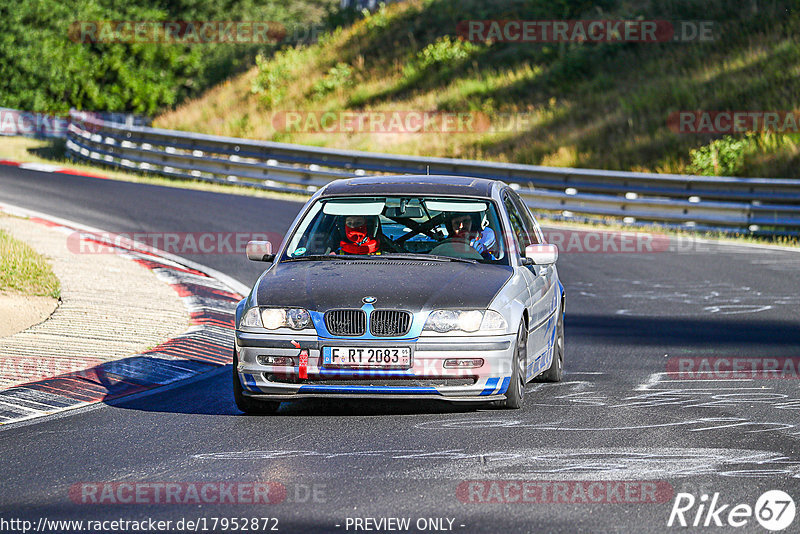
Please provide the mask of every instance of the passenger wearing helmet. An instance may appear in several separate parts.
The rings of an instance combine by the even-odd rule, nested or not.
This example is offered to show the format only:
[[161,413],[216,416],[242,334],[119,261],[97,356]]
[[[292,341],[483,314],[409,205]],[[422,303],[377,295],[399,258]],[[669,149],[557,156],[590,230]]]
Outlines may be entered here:
[[375,217],[368,218],[363,216],[346,216],[344,223],[344,238],[340,242],[340,248],[337,252],[341,254],[351,254],[360,255],[373,254],[379,252],[379,241],[372,236],[371,229],[377,228],[377,221]]

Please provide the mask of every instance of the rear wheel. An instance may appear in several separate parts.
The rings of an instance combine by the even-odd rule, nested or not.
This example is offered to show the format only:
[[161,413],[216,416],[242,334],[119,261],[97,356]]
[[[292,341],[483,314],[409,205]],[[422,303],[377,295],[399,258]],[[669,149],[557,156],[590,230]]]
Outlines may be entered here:
[[556,329],[556,337],[554,349],[553,360],[549,369],[542,374],[542,379],[549,382],[560,382],[563,377],[564,353],[564,337],[563,314],[559,319]]
[[237,408],[241,411],[248,414],[272,414],[276,412],[280,405],[280,401],[263,401],[250,398],[245,396],[237,370],[238,362],[236,351],[234,349],[233,362],[233,388],[234,398]]
[[506,399],[497,403],[498,407],[509,409],[519,409],[522,405],[526,380],[527,356],[527,345],[528,333],[524,320],[520,325],[516,339],[512,369],[512,375],[510,383],[506,393]]

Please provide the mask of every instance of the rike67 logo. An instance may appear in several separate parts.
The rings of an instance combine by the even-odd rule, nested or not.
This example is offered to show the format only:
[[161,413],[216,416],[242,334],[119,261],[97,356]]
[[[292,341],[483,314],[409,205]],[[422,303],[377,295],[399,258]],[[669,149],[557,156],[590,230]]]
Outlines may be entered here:
[[793,523],[796,511],[795,503],[790,495],[780,490],[771,490],[762,494],[756,501],[754,507],[744,503],[736,504],[724,503],[720,498],[720,493],[715,493],[710,498],[708,494],[702,494],[698,499],[692,493],[677,493],[668,521],[666,526],[697,527],[724,526],[736,528],[743,527],[751,524],[753,517],[764,528],[771,531],[780,531],[785,529]]

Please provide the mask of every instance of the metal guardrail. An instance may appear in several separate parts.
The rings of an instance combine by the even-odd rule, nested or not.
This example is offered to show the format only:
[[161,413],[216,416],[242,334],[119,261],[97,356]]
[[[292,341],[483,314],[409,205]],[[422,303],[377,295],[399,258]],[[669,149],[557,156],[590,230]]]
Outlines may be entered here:
[[578,214],[617,218],[629,223],[651,222],[688,227],[711,228],[769,234],[794,234],[800,230],[800,179],[743,178],[656,174],[550,167],[442,158],[429,158],[333,149],[215,136],[107,122],[92,116],[72,113],[67,135],[67,150],[73,158],[172,177],[242,185],[268,190],[309,194],[333,179],[384,173],[445,175],[458,175],[499,179],[511,184],[534,210],[553,212],[569,218]]

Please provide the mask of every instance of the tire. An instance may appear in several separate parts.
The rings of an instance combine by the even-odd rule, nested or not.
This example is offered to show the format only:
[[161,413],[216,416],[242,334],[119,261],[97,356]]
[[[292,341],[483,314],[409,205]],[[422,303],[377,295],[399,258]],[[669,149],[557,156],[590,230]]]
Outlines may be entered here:
[[563,315],[561,315],[556,328],[556,338],[553,359],[550,368],[542,374],[542,380],[549,382],[560,382],[563,377],[564,353],[564,334]]
[[232,374],[233,380],[233,391],[235,403],[238,409],[246,414],[261,415],[274,414],[278,409],[281,403],[278,401],[268,401],[256,400],[245,396],[243,390],[239,376],[237,372],[238,360],[235,349],[234,351],[233,360],[233,370]]
[[519,327],[514,348],[513,373],[509,386],[506,392],[506,399],[497,403],[497,407],[508,409],[517,409],[521,408],[524,395],[524,390],[526,382],[527,358],[527,345],[528,333],[524,320]]

